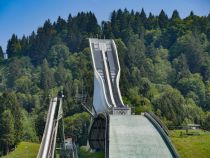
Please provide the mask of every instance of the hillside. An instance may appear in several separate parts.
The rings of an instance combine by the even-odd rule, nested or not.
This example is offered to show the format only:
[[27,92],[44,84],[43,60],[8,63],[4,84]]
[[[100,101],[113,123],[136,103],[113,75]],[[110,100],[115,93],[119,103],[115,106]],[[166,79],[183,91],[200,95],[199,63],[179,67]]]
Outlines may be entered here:
[[184,158],[205,158],[210,157],[210,132],[206,132],[198,130],[199,131],[189,131],[189,133],[194,133],[194,135],[185,135],[186,131],[182,130],[174,130],[176,131],[171,131],[171,137],[173,142],[176,147],[176,148],[180,154],[181,157]]
[[124,10],[116,10],[111,13],[111,17],[109,21],[103,21],[100,25],[92,12],[82,12],[73,17],[70,14],[67,20],[60,18],[55,22],[45,21],[43,26],[39,28],[29,36],[18,37],[14,34],[8,42],[7,51],[9,59],[4,61],[2,55],[0,58],[0,89],[1,93],[0,100],[0,152],[5,154],[21,141],[25,141],[40,142],[43,133],[49,99],[49,95],[54,96],[61,90],[63,90],[65,97],[63,105],[65,115],[66,135],[72,135],[76,136],[79,145],[86,145],[89,122],[89,116],[80,105],[80,102],[77,96],[82,94],[87,96],[87,105],[92,105],[93,85],[93,73],[90,56],[90,52],[87,38],[92,37],[112,38],[116,42],[122,71],[120,81],[120,87],[124,102],[135,109],[136,114],[140,114],[143,111],[152,111],[162,119],[168,127],[175,126],[181,126],[190,123],[200,124],[203,129],[210,130],[210,15],[201,17],[191,12],[189,16],[183,19],[179,15],[178,11],[174,11],[170,18],[162,9],[159,15],[150,14],[146,15],[143,9],[139,12]]
[[[197,157],[201,158],[205,158],[209,157],[210,141],[210,132],[196,131],[189,131],[189,133],[194,133],[197,135],[188,135],[190,136],[185,135],[186,131],[182,130],[172,130],[174,131],[170,131],[172,140],[176,148],[180,154],[182,158],[197,158]],[[36,156],[38,152],[39,145],[35,143],[22,142],[16,147],[18,148],[7,156],[1,158],[12,158],[16,157],[27,158],[36,158]],[[82,158],[102,158],[104,157],[103,153],[93,153],[89,152],[83,147],[80,148],[79,157]],[[180,134],[183,133],[182,135]]]
[[39,148],[39,144],[26,142],[21,142],[17,147],[17,149],[9,154],[9,155],[1,157],[4,158],[36,158],[38,151]]

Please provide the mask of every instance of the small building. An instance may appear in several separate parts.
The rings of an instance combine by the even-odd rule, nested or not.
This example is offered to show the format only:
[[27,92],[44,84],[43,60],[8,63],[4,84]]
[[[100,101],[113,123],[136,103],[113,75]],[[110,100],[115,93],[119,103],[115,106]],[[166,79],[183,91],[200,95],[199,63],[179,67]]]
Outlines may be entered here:
[[200,129],[200,125],[198,124],[189,124],[187,125],[188,129],[196,130]]

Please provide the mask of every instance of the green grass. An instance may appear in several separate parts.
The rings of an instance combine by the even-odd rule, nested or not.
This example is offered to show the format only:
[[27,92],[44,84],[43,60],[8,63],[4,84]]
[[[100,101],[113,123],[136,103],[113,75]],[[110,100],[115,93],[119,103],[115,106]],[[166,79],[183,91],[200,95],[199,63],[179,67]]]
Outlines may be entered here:
[[85,147],[80,147],[79,156],[79,158],[104,158],[104,152],[90,152],[85,149]]
[[3,158],[36,158],[39,148],[39,144],[27,142],[21,142],[16,149],[16,150],[10,153],[6,156],[2,157]]
[[192,130],[188,132],[191,134],[195,134],[193,135],[186,135],[186,131],[184,130],[174,130],[172,131],[171,132],[171,137],[172,141],[179,153],[182,158],[210,158],[210,132],[206,132],[199,130],[198,131]]
[[[205,132],[200,130],[195,132],[196,131],[190,131],[188,132],[195,135],[186,135],[186,131],[182,130],[172,130],[174,131],[170,131],[171,138],[175,146],[179,153],[182,158],[210,158],[210,132]],[[1,158],[36,158],[38,152],[39,146],[39,144],[26,142],[21,142],[18,146],[16,150],[12,152],[8,155]],[[87,151],[84,147],[81,147],[79,153],[79,158],[104,158],[104,153],[102,152],[91,152]]]
[[[6,156],[0,158],[36,158],[38,153],[39,148],[39,144],[27,142],[21,142],[17,147],[15,151],[13,151]],[[104,158],[104,153],[102,152],[90,152],[85,149],[85,147],[81,147],[79,153],[79,158]]]

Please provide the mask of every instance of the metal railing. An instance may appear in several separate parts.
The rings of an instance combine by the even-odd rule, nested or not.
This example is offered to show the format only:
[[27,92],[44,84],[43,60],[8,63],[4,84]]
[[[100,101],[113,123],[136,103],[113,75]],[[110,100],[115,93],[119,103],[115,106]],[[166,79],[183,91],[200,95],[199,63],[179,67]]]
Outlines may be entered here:
[[155,120],[161,127],[168,136],[169,136],[169,131],[166,125],[162,122],[158,116],[157,116],[152,112],[147,112],[154,120],[155,118]]
[[146,112],[145,111],[144,115],[154,126],[158,131],[165,142],[171,153],[174,158],[180,158],[180,157],[177,151],[173,145],[171,140],[164,130],[156,120],[157,119],[153,119],[155,118],[148,113]]
[[50,147],[51,149],[52,138],[54,134],[54,124],[55,126],[54,119],[56,110],[57,102],[57,97],[51,99],[49,108],[46,122],[45,127],[44,133],[42,139],[41,146],[40,144],[39,152],[37,156],[37,158],[46,158],[50,157],[49,154],[50,152],[51,154]]
[[118,108],[114,108],[112,109],[112,113],[110,114],[117,115],[131,115],[131,108],[125,107],[116,107]]

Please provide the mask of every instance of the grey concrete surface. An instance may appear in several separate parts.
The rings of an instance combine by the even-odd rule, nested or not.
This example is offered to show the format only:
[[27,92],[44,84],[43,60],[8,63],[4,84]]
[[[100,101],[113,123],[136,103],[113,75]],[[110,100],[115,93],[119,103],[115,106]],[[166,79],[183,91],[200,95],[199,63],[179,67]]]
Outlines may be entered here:
[[139,115],[110,115],[110,119],[109,140],[109,158],[172,158],[171,152],[170,151],[161,136],[157,130],[150,122],[146,117]]

